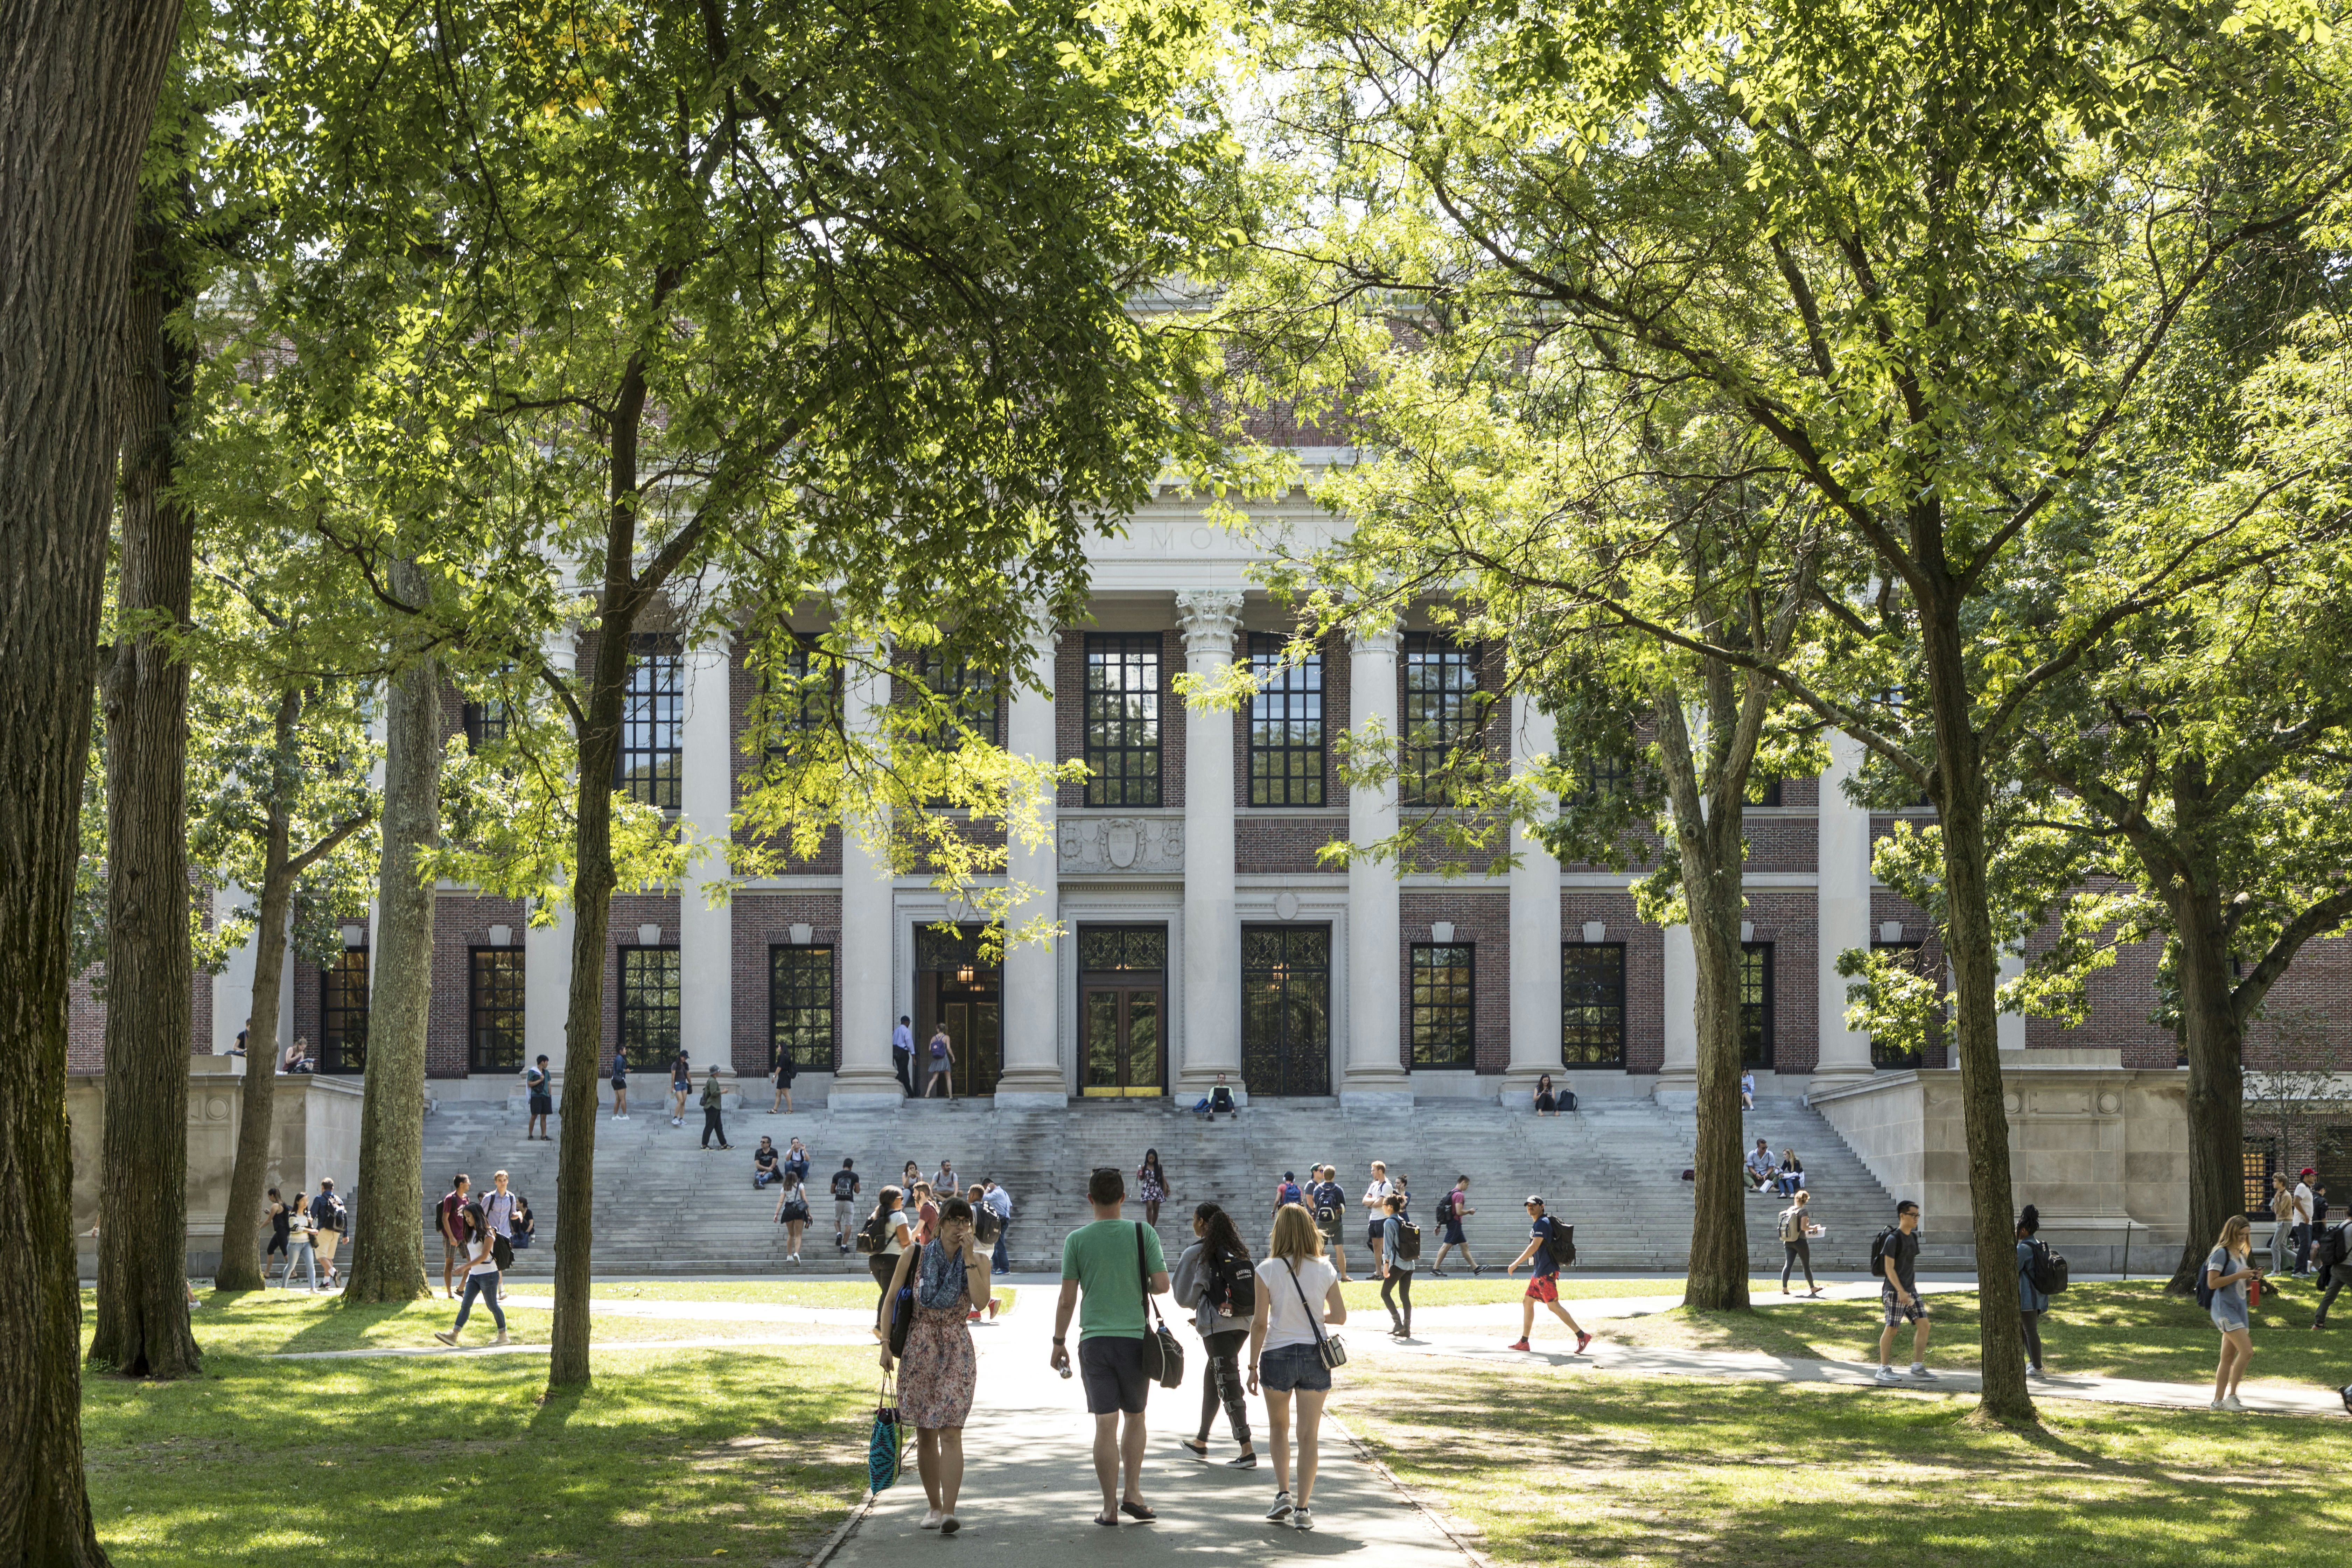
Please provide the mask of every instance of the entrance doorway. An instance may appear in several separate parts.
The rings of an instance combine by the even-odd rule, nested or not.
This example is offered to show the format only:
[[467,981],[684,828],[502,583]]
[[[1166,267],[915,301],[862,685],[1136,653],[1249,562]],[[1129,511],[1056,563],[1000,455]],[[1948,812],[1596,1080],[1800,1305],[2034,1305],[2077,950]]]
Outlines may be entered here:
[[1245,926],[1243,930],[1243,1066],[1250,1095],[1320,1096],[1330,1093],[1329,926]]
[[1160,1097],[1166,1092],[1164,987],[1167,942],[1165,926],[1083,927],[1078,931],[1081,1026],[1084,1031],[1079,1089],[1082,1098]]
[[952,1048],[950,1082],[957,1096],[991,1096],[995,1090],[1002,1066],[1001,969],[983,961],[980,950],[981,925],[960,927],[952,936],[926,926],[917,932],[917,1026],[915,1041],[914,1088],[919,1095],[928,1089],[929,1043],[936,1027],[943,1026]]

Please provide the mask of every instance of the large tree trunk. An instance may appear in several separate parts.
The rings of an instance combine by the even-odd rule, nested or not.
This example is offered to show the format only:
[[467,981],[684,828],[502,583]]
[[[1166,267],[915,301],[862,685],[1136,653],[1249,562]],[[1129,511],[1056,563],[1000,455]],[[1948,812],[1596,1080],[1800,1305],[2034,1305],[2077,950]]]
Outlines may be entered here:
[[69,920],[121,413],[114,366],[126,296],[137,171],[177,20],[176,0],[0,0],[0,1209],[17,1228],[0,1259],[0,1568],[105,1563],[89,1515],[79,1429],[79,1315],[70,1213],[71,1160],[65,1102]]
[[1727,909],[1718,899],[1691,898],[1691,929],[1696,969],[1697,1113],[1693,1226],[1685,1305],[1716,1310],[1744,1310],[1749,1306],[1749,1261],[1741,1166],[1744,1121],[1738,1089],[1742,1052],[1739,1014],[1741,949],[1738,938],[1740,910],[1738,871],[1729,874],[1733,892]]
[[294,792],[294,734],[303,702],[300,688],[289,685],[281,696],[275,719],[263,881],[254,937],[255,968],[247,1022],[247,1043],[238,1136],[215,1287],[222,1290],[257,1289],[264,1283],[260,1233],[275,1111],[279,1000],[293,881],[289,867],[290,805]]
[[169,195],[150,195],[142,213],[126,340],[131,348],[121,505],[120,615],[126,626],[103,678],[109,829],[107,1001],[103,1150],[100,1172],[98,1289],[90,1364],[136,1375],[173,1379],[195,1373],[200,1358],[189,1323],[186,1291],[186,1110],[193,1025],[184,782],[188,668],[155,634],[153,622],[184,626],[190,612],[194,517],[169,493],[176,474],[176,424],[192,387],[195,353],[166,327],[190,297],[194,279],[176,260],[176,215],[156,209]]
[[1997,1031],[1998,963],[1991,922],[1985,805],[1987,791],[1973,729],[1973,695],[1969,688],[1956,604],[1922,595],[1921,626],[1937,736],[1937,799],[1943,849],[1951,964],[1956,984],[1957,1042],[1978,1276],[1983,1414],[2004,1423],[2034,1423],[2038,1417],[2026,1382],[2021,1321],[2014,1288],[2015,1228],[2007,1118]]
[[[390,683],[377,932],[365,1070],[355,1239],[344,1294],[351,1300],[402,1301],[427,1295],[422,1244],[422,1115],[432,979],[435,888],[422,874],[420,853],[438,846],[443,728],[437,663],[429,658],[412,658]],[[414,560],[394,562],[390,574],[393,591],[412,605],[428,601],[431,585]]]
[[2187,1110],[2189,1205],[2188,1228],[2181,1255],[2167,1289],[2189,1293],[2226,1219],[2245,1210],[2242,1159],[2243,1142],[2243,1026],[2229,966],[2229,943],[2218,900],[2186,889],[2172,895],[2171,907],[2177,938],[2180,1010],[2189,1058]]

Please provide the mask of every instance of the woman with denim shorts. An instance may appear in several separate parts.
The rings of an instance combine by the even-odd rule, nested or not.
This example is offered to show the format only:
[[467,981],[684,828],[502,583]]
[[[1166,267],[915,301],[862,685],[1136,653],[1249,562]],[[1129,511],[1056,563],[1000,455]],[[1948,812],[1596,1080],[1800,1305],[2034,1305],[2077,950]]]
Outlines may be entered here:
[[2226,1221],[2205,1266],[2205,1284],[2210,1294],[2210,1318],[2222,1337],[2210,1409],[2234,1411],[2243,1408],[2236,1394],[2252,1352],[2247,1283],[2261,1279],[2263,1272],[2249,1261],[2252,1226],[2245,1215],[2234,1215]]
[[[1320,1416],[1332,1378],[1320,1352],[1324,1325],[1343,1325],[1347,1316],[1336,1270],[1324,1256],[1323,1239],[1311,1213],[1301,1205],[1287,1205],[1276,1213],[1266,1259],[1256,1267],[1257,1301],[1251,1329],[1249,1389],[1265,1395],[1277,1495],[1265,1518],[1300,1529],[1312,1529],[1310,1500],[1318,1468]],[[1289,1416],[1294,1394],[1298,1405],[1298,1476],[1295,1498],[1290,1482]]]

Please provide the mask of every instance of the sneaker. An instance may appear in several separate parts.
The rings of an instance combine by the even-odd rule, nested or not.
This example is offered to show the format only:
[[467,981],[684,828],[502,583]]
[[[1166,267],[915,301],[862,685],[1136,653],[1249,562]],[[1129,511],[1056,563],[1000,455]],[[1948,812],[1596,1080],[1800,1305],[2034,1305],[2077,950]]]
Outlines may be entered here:
[[1508,1349],[1519,1352],[1528,1352],[1532,1350],[1528,1340],[1524,1337],[1509,1343]]
[[2225,1395],[2220,1403],[2220,1407],[2228,1411],[2242,1411],[2244,1407],[2235,1394]]
[[1591,1333],[1579,1330],[1576,1334],[1577,1340],[1577,1349],[1575,1353],[1582,1354],[1591,1341],[1592,1337]]
[[953,1513],[943,1515],[939,1527],[943,1536],[950,1536],[958,1532],[961,1523]]
[[2216,1412],[2223,1410],[2225,1406],[2221,1399],[2217,1398],[2210,1401],[2209,1405],[2209,1409]]
[[2029,1366],[2026,1373],[2027,1378],[2031,1381],[2047,1381],[2047,1373],[2040,1367]]
[[1279,1521],[1287,1519],[1295,1510],[1290,1493],[1286,1490],[1277,1493],[1273,1504],[1265,1516],[1267,1521]]
[[[433,1337],[445,1344],[454,1348],[457,1346],[458,1342],[456,1331],[436,1331]],[[2218,1402],[2216,1407],[2219,1408]]]
[[1914,1363],[1909,1368],[1908,1374],[1913,1379],[1925,1381],[1933,1380],[1935,1375],[1922,1363]]
[[1290,1523],[1293,1528],[1299,1530],[1310,1530],[1314,1527],[1310,1509],[1302,1507],[1295,1510],[1290,1516]]
[[939,1509],[933,1508],[928,1510],[920,1524],[920,1528],[927,1530],[938,1529],[941,1526],[942,1515]]
[[1899,1376],[1891,1365],[1882,1364],[1878,1369],[1874,1378],[1881,1384],[1890,1384],[1899,1381]]
[[1477,1277],[1483,1273],[1483,1266],[1474,1264],[1472,1271],[1474,1278]]

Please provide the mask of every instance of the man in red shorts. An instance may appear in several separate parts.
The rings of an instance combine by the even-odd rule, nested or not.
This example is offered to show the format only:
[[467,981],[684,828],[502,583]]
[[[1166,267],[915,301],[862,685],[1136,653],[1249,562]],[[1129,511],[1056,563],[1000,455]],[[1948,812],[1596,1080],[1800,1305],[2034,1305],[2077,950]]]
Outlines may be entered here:
[[1521,1266],[1533,1260],[1533,1270],[1523,1299],[1522,1335],[1509,1348],[1519,1351],[1531,1350],[1529,1337],[1538,1302],[1543,1303],[1577,1335],[1576,1353],[1581,1354],[1592,1339],[1559,1303],[1557,1279],[1560,1261],[1568,1252],[1568,1227],[1546,1214],[1544,1199],[1532,1194],[1524,1204],[1531,1222],[1531,1240],[1517,1259],[1507,1268],[1507,1278]]

